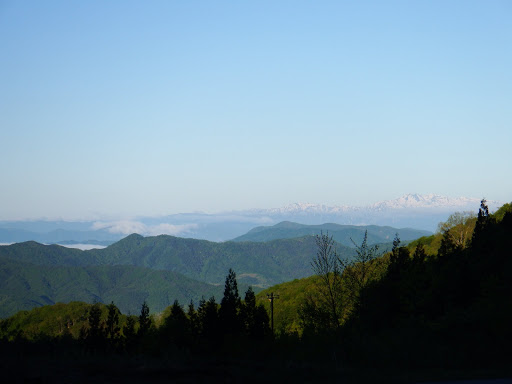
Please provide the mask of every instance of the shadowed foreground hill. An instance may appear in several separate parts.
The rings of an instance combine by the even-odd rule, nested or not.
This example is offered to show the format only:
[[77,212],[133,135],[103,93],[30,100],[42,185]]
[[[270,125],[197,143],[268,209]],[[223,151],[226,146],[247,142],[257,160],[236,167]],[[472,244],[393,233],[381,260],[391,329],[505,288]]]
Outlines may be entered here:
[[[88,326],[75,340],[64,334],[64,324],[79,323],[84,316],[83,303],[45,308],[19,314],[0,323],[0,352],[5,371],[13,377],[35,369],[26,370],[21,367],[45,368],[36,364],[51,351],[62,351],[55,367],[68,367],[67,356],[74,350],[74,361],[81,363],[88,358],[93,370],[82,370],[84,378],[98,371],[98,362],[109,362],[101,370],[117,381],[128,382],[140,367],[157,367],[156,371],[145,371],[138,381],[147,381],[149,372],[160,382],[183,379],[187,381],[212,381],[212,374],[204,364],[207,360],[219,368],[219,381],[259,382],[269,376],[280,381],[316,382],[321,381],[410,383],[445,378],[472,379],[480,377],[495,378],[510,377],[512,308],[509,303],[512,292],[512,266],[508,251],[512,230],[512,209],[491,216],[483,200],[468,246],[457,246],[454,240],[460,228],[453,226],[443,231],[440,247],[435,254],[427,254],[422,244],[415,245],[413,254],[408,247],[400,247],[397,238],[392,253],[346,266],[342,275],[332,272],[271,287],[257,296],[247,291],[243,305],[234,293],[235,276],[226,278],[226,288],[219,307],[215,300],[202,301],[197,310],[191,306],[186,311],[177,302],[166,310],[155,327],[148,326],[142,310],[137,333],[130,326],[118,337],[102,332],[101,320],[94,304],[89,311]],[[266,310],[254,311],[269,292],[280,294],[275,304],[277,334],[274,338],[269,332],[269,321]],[[330,284],[323,276],[339,276],[341,284],[334,286],[343,305],[337,313],[323,285]],[[123,362],[131,356],[146,360],[126,377],[126,367],[114,366],[117,357]],[[52,368],[38,374],[39,378],[56,376]],[[51,338],[37,337],[38,330],[49,330]],[[75,363],[64,374],[83,369]],[[369,252],[364,240],[358,252]],[[126,325],[137,318],[131,316],[126,318]],[[33,342],[22,337],[34,335]],[[269,370],[269,362],[279,362]],[[334,315],[339,316],[337,323],[331,321]],[[235,308],[238,302],[240,311],[227,311]],[[277,377],[272,370],[281,367]],[[235,372],[244,372],[244,377],[237,376]],[[104,376],[95,381],[108,381]],[[327,245],[333,240],[326,236]],[[199,378],[196,374],[209,372]],[[65,382],[74,381],[67,376]]]

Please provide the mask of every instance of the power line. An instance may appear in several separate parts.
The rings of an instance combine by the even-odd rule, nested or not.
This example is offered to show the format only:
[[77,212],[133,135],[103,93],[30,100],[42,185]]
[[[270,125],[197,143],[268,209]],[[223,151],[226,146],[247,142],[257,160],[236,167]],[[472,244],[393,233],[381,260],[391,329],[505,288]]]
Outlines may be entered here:
[[273,307],[274,299],[279,299],[279,295],[272,292],[273,293],[267,294],[267,297],[270,302],[271,316],[271,326],[272,334],[274,334],[274,322],[273,311]]

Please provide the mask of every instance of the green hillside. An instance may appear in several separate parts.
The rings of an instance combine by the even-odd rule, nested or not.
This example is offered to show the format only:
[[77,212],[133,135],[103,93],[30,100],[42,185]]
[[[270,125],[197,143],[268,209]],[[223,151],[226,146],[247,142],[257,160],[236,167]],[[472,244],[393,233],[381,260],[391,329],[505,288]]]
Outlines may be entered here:
[[[86,251],[65,248],[55,245],[47,246],[32,242],[21,243],[8,246],[0,246],[0,257],[41,265],[87,266],[96,265],[130,265],[179,273],[193,279],[213,284],[222,284],[227,270],[231,267],[238,272],[239,282],[260,287],[266,287],[293,279],[311,275],[310,264],[311,258],[316,251],[315,238],[311,236],[301,238],[276,240],[264,243],[250,242],[239,243],[235,242],[218,243],[201,240],[179,238],[171,236],[144,237],[133,234],[106,248]],[[338,252],[344,257],[351,257],[354,253],[353,249],[338,245]]]
[[78,249],[68,248],[57,245],[44,245],[31,240],[27,242],[17,243],[7,246],[0,246],[0,257],[20,261],[41,265],[59,265],[76,266],[97,265],[102,262],[95,257],[94,252],[82,251]]
[[[425,263],[432,265],[428,268],[438,268],[438,271],[423,269],[424,273],[432,273],[432,283],[444,285],[442,289],[456,290],[450,279],[462,279],[461,270],[468,270],[468,265],[472,265],[467,273],[482,274],[481,276],[464,277],[482,285],[485,290],[494,289],[492,279],[498,279],[506,290],[510,291],[511,287],[503,279],[496,276],[510,274],[510,266],[507,265],[504,269],[499,271],[486,270],[493,265],[478,259],[478,254],[485,252],[481,249],[475,250],[476,245],[470,245],[477,219],[473,216],[459,222],[443,226],[446,231],[419,238],[406,245],[408,261],[403,261],[404,267],[408,263],[416,263],[414,254],[419,244],[423,247],[426,257]],[[299,310],[308,295],[313,296],[318,295],[318,276],[310,276],[269,287],[257,294],[258,301],[265,301],[268,294],[272,292],[280,296],[274,303],[274,314],[275,328],[278,333],[302,332],[300,325]],[[495,239],[495,243],[486,243],[494,252],[493,257],[503,263],[507,240],[507,236],[512,236],[510,230],[511,204],[506,204],[489,217],[501,225],[487,235]],[[378,277],[371,285],[373,295],[378,296],[380,284],[393,284],[392,278],[386,271],[391,261],[392,253],[388,252],[374,261],[379,269]],[[419,267],[411,267],[410,275],[404,283],[402,294],[410,297],[420,291],[427,284],[425,276],[419,276],[421,270],[413,269]],[[459,239],[462,232],[468,236],[466,246],[451,246],[447,252],[458,254],[456,259],[439,259],[440,249],[443,243],[451,243],[454,238]],[[377,306],[385,300],[380,295],[378,300],[371,304]],[[508,224],[501,223],[508,211]],[[436,276],[442,269],[444,274],[442,277]],[[485,283],[483,279],[491,279]],[[428,300],[423,296],[422,301]],[[432,293],[439,295],[439,291]],[[479,306],[485,305],[480,302]],[[455,265],[460,262],[460,266]],[[428,291],[423,294],[428,295]]]
[[[93,251],[99,258],[110,264],[127,264],[174,271],[195,279],[216,284],[222,283],[229,268],[236,269],[240,282],[262,287],[268,286],[295,278],[303,277],[310,274],[309,264],[311,256],[315,251],[315,242],[313,237],[307,237],[296,239],[277,240],[266,243],[257,243],[253,242],[241,243],[230,242],[218,243],[201,240],[179,238],[170,236],[144,237],[137,235],[132,235],[105,249]],[[340,251],[348,255],[352,254],[351,250],[342,247]]]
[[187,303],[191,300],[198,301],[202,296],[209,297],[213,295],[220,297],[223,288],[220,284],[216,286],[193,280],[175,272],[123,265],[111,266],[92,266],[80,267],[58,266],[43,266],[0,258],[0,317],[6,317],[14,314],[19,311],[60,302],[81,301],[90,303],[97,302],[109,303],[113,300],[123,313],[138,313],[141,304],[145,299],[153,312],[159,312],[171,304],[176,299],[183,303]]
[[[69,334],[75,338],[78,338],[82,327],[87,324],[88,317],[92,304],[76,301],[68,303],[59,303],[52,305],[47,305],[29,310],[24,310],[19,312],[5,320],[0,320],[0,338],[4,338],[11,339],[20,333],[26,340],[33,340],[44,335],[44,337],[60,337]],[[102,313],[102,317],[106,319],[107,310],[105,305],[101,305]],[[120,324],[123,325],[126,320],[126,315],[120,315]]]
[[297,332],[301,333],[298,311],[300,307],[305,300],[308,294],[314,294],[316,285],[318,281],[317,276],[312,276],[298,279],[273,286],[262,291],[256,295],[258,302],[262,302],[270,313],[269,303],[267,303],[267,295],[273,293],[280,297],[274,300],[274,326],[276,333],[280,334]]
[[[124,313],[135,312],[145,298],[153,311],[159,311],[171,304],[176,299],[183,303],[212,295],[219,296],[226,273],[231,268],[236,270],[241,287],[253,286],[256,290],[289,280],[311,275],[310,261],[316,250],[315,238],[311,236],[295,239],[277,240],[265,243],[248,242],[240,243],[231,242],[219,243],[168,236],[146,237],[132,235],[104,249],[85,251],[53,245],[44,245],[34,242],[29,242],[0,247],[0,317],[11,315],[18,311],[59,302],[79,301],[90,302],[115,302]],[[338,250],[345,257],[350,257],[355,253],[352,249],[340,246]]]
[[[509,377],[511,356],[510,351],[512,308],[509,304],[512,293],[512,267],[509,246],[512,230],[512,206],[491,216],[483,200],[478,218],[466,217],[459,222],[456,215],[443,224],[439,234],[421,240],[415,245],[401,246],[396,238],[392,252],[382,255],[364,240],[357,247],[357,257],[353,263],[340,263],[331,250],[332,240],[328,235],[318,239],[314,266],[317,275],[272,286],[255,297],[249,290],[243,303],[238,295],[246,289],[236,285],[235,274],[230,271],[223,294],[196,307],[185,308],[161,295],[158,300],[167,307],[152,326],[141,310],[136,333],[137,316],[119,318],[119,324],[126,322],[126,331],[107,332],[106,308],[80,303],[58,304],[21,312],[0,322],[0,342],[5,358],[13,356],[18,372],[26,363],[26,350],[38,361],[49,351],[59,350],[66,357],[72,347],[78,362],[83,356],[95,362],[118,356],[122,360],[131,354],[136,358],[152,356],[166,367],[165,380],[177,377],[174,367],[168,367],[169,362],[184,357],[203,368],[212,362],[221,365],[224,373],[225,361],[235,361],[238,370],[246,370],[239,362],[262,358],[265,362],[253,367],[259,372],[265,364],[276,359],[295,370],[302,366],[315,372],[307,381],[339,379],[344,371],[356,383],[362,371],[370,374],[365,382],[378,382],[388,374],[387,382],[420,382],[447,372],[455,378]],[[150,306],[158,307],[159,303],[149,300],[165,290],[171,281],[187,290],[187,283],[171,272],[124,265],[84,267],[69,267],[37,265],[4,258],[2,279],[7,281],[10,290],[26,291],[25,300],[48,300],[47,292],[72,291],[74,281],[83,281],[82,294],[109,294],[111,286],[124,287],[121,297],[136,297],[137,293],[146,290]],[[269,327],[269,305],[267,296],[274,293],[274,336]],[[434,248],[440,235],[440,244],[433,254],[426,252],[427,246]],[[143,238],[131,237],[141,246],[145,245]],[[134,286],[136,280],[142,280],[149,285]],[[326,378],[316,374],[327,370],[331,372]],[[119,307],[125,304],[112,298]],[[131,313],[138,313],[140,303]],[[164,372],[159,364],[158,373]]]
[[431,235],[430,231],[418,230],[407,228],[398,229],[393,227],[372,225],[366,226],[342,225],[329,223],[318,225],[306,225],[285,221],[272,226],[263,226],[254,228],[246,234],[236,238],[232,241],[241,242],[247,241],[262,242],[271,241],[277,239],[287,239],[315,235],[328,232],[338,244],[350,247],[354,247],[351,239],[358,243],[362,240],[366,231],[368,231],[368,242],[372,244],[387,243],[391,242],[397,232],[403,241],[413,240],[423,236]]

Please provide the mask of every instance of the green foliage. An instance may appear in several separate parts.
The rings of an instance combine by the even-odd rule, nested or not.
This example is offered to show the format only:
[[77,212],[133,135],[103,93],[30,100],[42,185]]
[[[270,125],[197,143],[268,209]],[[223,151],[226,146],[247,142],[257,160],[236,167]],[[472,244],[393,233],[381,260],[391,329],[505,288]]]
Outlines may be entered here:
[[[36,340],[42,337],[58,338],[69,337],[76,339],[80,337],[80,332],[84,334],[90,326],[90,316],[93,305],[81,302],[71,302],[67,304],[61,303],[35,308],[29,311],[21,311],[14,315],[6,319],[0,321],[0,339],[5,338],[11,340],[18,335],[28,340]],[[93,317],[92,322],[97,329],[108,322],[108,311],[107,307],[98,303],[94,305],[96,312]],[[119,326],[125,325],[127,317],[119,312]]]
[[362,359],[375,358],[376,351],[381,351],[377,360],[385,363],[403,366],[409,364],[419,366],[443,363],[449,366],[473,366],[477,364],[502,364],[510,360],[509,344],[512,334],[509,326],[512,321],[512,309],[507,303],[512,294],[512,260],[509,256],[510,240],[512,233],[512,214],[504,213],[501,221],[497,221],[489,212],[483,200],[471,242],[464,248],[455,242],[448,229],[443,233],[438,257],[428,257],[421,244],[417,245],[411,258],[405,248],[399,248],[398,252],[404,250],[402,256],[392,258],[388,273],[365,288],[360,305],[344,331],[365,335],[365,341],[354,339],[349,344],[358,350]]
[[377,245],[371,246],[368,244],[367,233],[366,231],[363,240],[360,246],[353,242],[357,253],[356,257],[351,261],[341,260],[342,265],[344,266],[343,277],[344,286],[345,286],[348,292],[351,303],[351,307],[357,305],[360,298],[361,292],[368,284],[370,282],[378,277],[378,263],[374,261],[383,254],[378,252],[379,246]]
[[7,246],[0,246],[0,257],[3,258],[30,263],[38,265],[48,265],[59,266],[61,265],[74,266],[98,265],[100,261],[96,256],[96,254],[86,251],[54,245],[43,245],[33,241],[27,241],[29,242],[17,243]]
[[501,222],[504,218],[507,213],[512,213],[512,203],[506,203],[496,211],[493,215],[497,222]]
[[[145,238],[137,235],[132,235],[102,250],[83,251],[56,246],[47,246],[31,242],[0,247],[0,317],[5,317],[30,308],[75,300],[89,302],[115,302],[121,311],[135,313],[142,301],[148,297],[148,303],[157,313],[173,303],[174,298],[187,303],[191,298],[197,303],[201,296],[219,296],[223,292],[217,285],[223,282],[225,271],[232,268],[239,271],[238,280],[242,287],[252,286],[257,290],[276,283],[311,274],[310,255],[315,248],[315,241],[313,237],[272,241],[267,243],[220,243],[163,236]],[[341,252],[349,258],[353,250],[341,247]]]
[[185,301],[192,299],[196,302],[200,299],[201,295],[219,295],[222,291],[221,287],[193,280],[172,271],[162,271],[139,267],[127,266],[99,266],[89,267],[39,266],[0,257],[0,317],[6,317],[12,315],[21,310],[27,310],[37,306],[50,305],[60,302],[82,301],[87,302],[115,302],[123,313],[136,313],[140,308],[140,303],[148,297],[148,304],[157,312],[161,311],[172,303],[174,299]]
[[459,249],[465,249],[470,243],[476,222],[476,215],[472,212],[455,212],[454,214],[450,215],[447,221],[439,223],[438,228],[438,232],[449,238],[449,242]]
[[442,234],[439,233],[437,234],[426,237],[422,237],[411,242],[407,244],[407,248],[408,248],[410,252],[414,252],[415,248],[420,244],[422,244],[426,253],[430,256],[437,255],[439,249],[441,245],[442,238]]
[[[327,235],[318,237],[316,259],[312,262],[319,275],[277,285],[256,295],[250,287],[245,293],[245,301],[241,301],[238,292],[239,287],[234,270],[229,270],[220,307],[213,296],[207,301],[201,298],[197,311],[192,301],[186,313],[177,299],[165,309],[160,322],[153,321],[145,301],[138,316],[123,316],[112,301],[109,305],[80,303],[58,304],[21,312],[0,322],[0,348],[26,358],[25,352],[31,348],[54,352],[60,347],[67,352],[79,347],[78,357],[89,359],[93,356],[109,357],[121,352],[127,366],[148,356],[157,356],[167,363],[173,361],[173,369],[194,354],[205,356],[253,357],[269,354],[286,356],[286,362],[301,354],[307,357],[308,365],[317,358],[335,365],[341,359],[344,368],[351,365],[358,369],[387,367],[401,372],[435,366],[443,369],[477,367],[509,366],[512,355],[510,351],[512,307],[508,304],[512,295],[512,259],[509,251],[512,232],[512,211],[507,207],[495,215],[489,214],[484,200],[469,244],[460,247],[450,232],[460,224],[451,225],[440,233],[404,248],[396,235],[391,253],[376,257],[378,251],[364,239],[356,248],[358,262],[347,263],[344,272],[336,272],[340,262],[335,253],[333,239]],[[338,327],[334,325],[328,305],[323,305],[318,285],[335,287],[342,304]],[[279,299],[274,302],[277,338],[270,337],[266,293],[278,293]],[[16,275],[16,266],[30,264],[0,257],[5,266],[4,276]],[[53,287],[50,279],[40,281],[28,279],[17,281],[18,286],[31,285],[31,289],[43,289],[45,284]],[[102,273],[122,282],[123,277],[106,268]],[[38,266],[40,270],[50,270],[58,274],[63,272],[60,267]],[[439,239],[439,251],[432,255],[427,250]],[[342,274],[338,285],[332,285],[332,277]]]
[[310,292],[314,292],[319,283],[319,279],[316,275],[306,278],[293,280],[289,282],[276,285],[260,292],[256,296],[256,302],[264,305],[268,313],[270,312],[269,305],[267,298],[267,294],[274,292],[279,294],[279,299],[274,301],[274,326],[276,334],[298,334],[302,333],[302,329],[300,317],[298,311],[306,300]]
[[[429,313],[438,317],[449,306],[459,307],[469,300],[479,287],[474,283],[482,279],[479,273],[486,270],[468,256],[473,255],[487,261],[488,276],[495,276],[490,260],[496,259],[503,260],[508,251],[503,241],[512,234],[504,229],[512,227],[512,210],[508,204],[494,215],[490,215],[492,225],[486,236],[491,237],[501,235],[499,245],[492,241],[485,241],[487,249],[468,248],[462,253],[455,248],[444,252],[447,257],[447,261],[438,261],[437,254],[444,237],[441,233],[416,240],[405,247],[400,247],[400,239],[396,236],[394,251],[375,259],[369,264],[373,270],[372,276],[363,287],[365,297],[360,308],[345,305],[343,309],[344,317],[342,323],[345,329],[349,329],[363,314],[369,327],[371,322],[378,328],[400,324],[399,318],[410,316],[423,318]],[[302,333],[304,328],[317,329],[328,327],[329,321],[329,314],[318,306],[318,292],[317,283],[321,281],[318,275],[277,285],[261,292],[257,296],[258,300],[265,301],[266,294],[272,291],[280,294],[280,299],[275,302],[274,312],[276,327],[279,333]],[[483,283],[486,292],[499,285],[505,292],[511,290],[510,283],[505,283],[508,279],[499,279],[500,283],[491,283],[492,279],[487,283]],[[347,304],[346,285],[342,279],[344,303]],[[346,316],[352,312],[351,308],[356,309],[349,323]],[[510,269],[500,269],[499,273],[509,273]],[[473,219],[469,218],[465,224],[471,225]],[[487,301],[491,295],[486,294]],[[501,261],[493,267],[501,265]]]
[[[328,328],[339,328],[340,322],[342,303],[342,270],[343,266],[337,254],[332,236],[322,234],[316,237],[317,250],[316,257],[312,262],[313,271],[319,278],[319,283],[317,287],[317,300],[310,296],[306,303],[306,307],[302,313],[310,318],[316,309],[325,324],[326,320]],[[318,328],[314,322],[307,322],[304,316],[304,323],[314,325],[314,329]],[[327,313],[327,318],[324,317]]]
[[242,243],[228,242],[218,243],[201,240],[178,238],[170,236],[144,237],[137,235],[132,235],[102,250],[91,250],[102,263],[111,264],[124,264],[140,266],[161,270],[171,270],[196,280],[219,284],[224,282],[225,272],[231,268],[237,271],[239,282],[249,285],[264,287],[290,279],[310,275],[308,251],[314,247],[314,238],[288,239],[274,241],[266,243]]

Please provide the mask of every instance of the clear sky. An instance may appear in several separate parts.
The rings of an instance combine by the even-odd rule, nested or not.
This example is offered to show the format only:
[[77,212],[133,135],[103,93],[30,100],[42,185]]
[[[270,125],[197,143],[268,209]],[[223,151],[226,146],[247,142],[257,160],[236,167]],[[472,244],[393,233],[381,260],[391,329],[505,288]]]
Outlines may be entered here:
[[473,197],[512,201],[512,1],[500,1],[130,1],[0,1],[0,219],[113,217],[278,207],[295,202],[360,205],[398,197],[409,192]]

